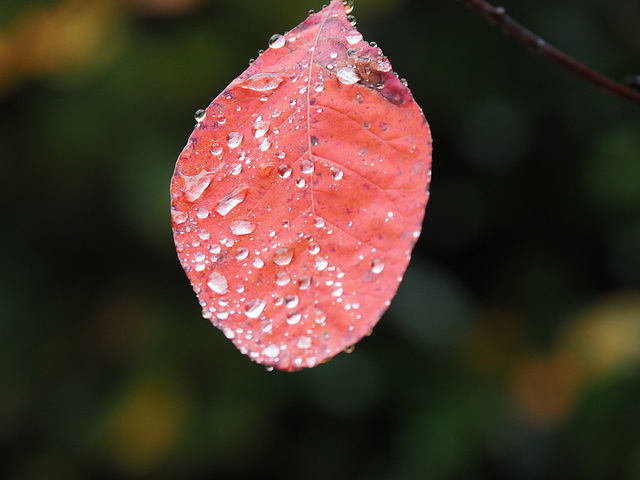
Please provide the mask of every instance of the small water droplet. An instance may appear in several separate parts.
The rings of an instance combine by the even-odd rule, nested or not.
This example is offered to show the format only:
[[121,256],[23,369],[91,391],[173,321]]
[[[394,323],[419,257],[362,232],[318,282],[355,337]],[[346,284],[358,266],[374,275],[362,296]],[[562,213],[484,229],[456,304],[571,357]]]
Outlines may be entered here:
[[321,271],[327,268],[328,264],[328,260],[323,257],[319,256],[315,258],[315,268],[320,271]]
[[235,131],[228,133],[227,140],[227,145],[232,149],[236,148],[241,144],[243,137],[242,133]]
[[228,290],[228,286],[227,279],[221,274],[217,272],[213,272],[209,277],[207,283],[208,287],[214,292],[220,294],[225,294]]
[[278,175],[282,178],[287,178],[291,175],[292,171],[291,167],[285,164],[283,164],[278,167]]
[[235,220],[230,223],[230,228],[232,232],[237,235],[246,235],[251,233],[255,230],[256,226],[253,222],[246,220]]
[[401,78],[400,80],[403,85],[407,87],[408,87],[408,82],[406,78]]
[[383,271],[385,267],[385,262],[381,259],[377,258],[372,261],[372,265],[371,269],[372,273],[377,274],[381,273]]
[[283,159],[286,155],[286,153],[284,151],[280,150],[279,152],[278,150],[277,156],[279,159]]
[[325,87],[323,86],[325,85],[320,84],[316,86],[314,90],[316,91],[314,92],[319,92],[323,91]]
[[289,274],[287,272],[283,271],[279,271],[276,275],[276,284],[280,286],[284,286],[290,283],[291,278]]
[[260,257],[256,257],[253,262],[253,266],[257,268],[261,268],[264,266],[264,262]]
[[266,305],[266,300],[258,298],[250,300],[246,303],[244,309],[244,313],[247,317],[252,318],[257,318],[260,316]]
[[302,317],[300,313],[294,312],[290,312],[287,316],[286,322],[291,325],[297,324],[301,319]]
[[265,151],[271,146],[271,142],[269,140],[265,138],[261,143],[259,146],[259,150],[264,152]]
[[358,31],[356,30],[352,30],[354,31],[349,32],[346,37],[347,41],[350,45],[354,45],[360,42],[363,38],[362,34]]
[[335,167],[331,167],[331,174],[333,179],[335,180],[339,180],[343,178],[343,171]]
[[273,358],[277,357],[280,352],[280,348],[275,345],[271,344],[263,349],[262,354],[267,357],[269,358]]
[[218,254],[221,252],[221,248],[220,245],[216,244],[215,244],[210,247],[209,251],[214,254]]
[[269,40],[269,47],[276,49],[280,48],[284,46],[286,42],[286,40],[284,36],[279,34],[273,34]]
[[353,68],[347,67],[342,67],[335,72],[337,76],[339,81],[343,84],[347,85],[351,85],[361,80],[360,76]]
[[286,247],[281,247],[276,249],[273,255],[273,261],[275,264],[283,266],[291,263],[293,256],[293,251]]
[[210,234],[208,230],[205,229],[201,229],[198,234],[199,238],[204,241],[210,238]]
[[233,330],[231,328],[227,327],[223,327],[222,330],[222,331],[226,338],[231,340],[231,339],[235,338],[235,334]]
[[238,163],[234,163],[230,165],[230,173],[235,176],[240,174],[241,173],[243,168],[242,164]]
[[338,287],[334,289],[331,294],[335,297],[340,297],[343,293],[343,289],[340,287]]
[[293,99],[291,99],[290,102],[289,101],[291,107],[294,107],[295,106],[297,102],[295,98]]
[[321,324],[325,322],[326,318],[326,314],[320,309],[316,307],[314,307],[314,311],[315,321],[316,323]]
[[297,306],[299,302],[299,297],[296,295],[290,294],[292,295],[287,295],[284,300],[285,304],[288,308],[293,308]]
[[236,252],[235,258],[238,260],[243,260],[247,258],[249,253],[249,250],[246,248],[239,248]]
[[322,228],[325,226],[325,222],[323,218],[318,216],[316,216],[314,220],[314,224],[316,228]]
[[300,336],[296,344],[297,348],[303,349],[307,349],[311,347],[312,343],[312,341],[311,337],[305,336]]
[[302,173],[307,174],[311,174],[314,170],[314,165],[312,161],[306,159],[301,161],[301,169]]
[[347,18],[352,26],[356,26],[357,22],[356,17],[352,15],[348,15]]
[[240,186],[228,195],[224,197],[219,201],[215,207],[216,212],[224,216],[229,213],[232,209],[243,201],[244,201],[248,191],[248,187],[244,186]]
[[298,188],[302,188],[305,187],[306,183],[305,179],[301,177],[297,177],[299,178],[296,178],[295,183]]
[[224,124],[226,122],[226,118],[223,114],[219,114],[217,118],[217,122],[220,124]]
[[388,72],[392,70],[392,67],[390,62],[386,59],[382,59],[377,62],[377,67],[378,71],[383,72]]
[[310,244],[309,249],[309,253],[313,255],[315,255],[319,253],[320,251],[320,247],[318,243],[316,242],[314,242]]
[[219,143],[214,143],[213,145],[212,143],[211,154],[218,156],[221,155],[223,150],[221,145],[217,144]]
[[203,121],[205,119],[206,115],[206,110],[202,109],[198,109],[195,113],[194,116],[195,120],[199,123]]

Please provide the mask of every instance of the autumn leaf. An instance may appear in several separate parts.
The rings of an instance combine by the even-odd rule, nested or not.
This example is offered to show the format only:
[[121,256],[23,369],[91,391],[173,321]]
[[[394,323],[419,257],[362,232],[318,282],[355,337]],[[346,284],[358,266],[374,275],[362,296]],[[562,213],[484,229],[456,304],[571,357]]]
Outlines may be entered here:
[[242,352],[258,363],[288,371],[319,365],[367,336],[390,304],[408,264],[412,249],[420,235],[431,172],[431,138],[428,124],[406,85],[393,73],[390,62],[376,45],[367,43],[348,20],[342,0],[337,0],[284,35],[273,35],[269,47],[204,110],[196,112],[197,124],[178,160],[171,183],[172,221],[178,256],[200,301],[204,317],[210,319]]

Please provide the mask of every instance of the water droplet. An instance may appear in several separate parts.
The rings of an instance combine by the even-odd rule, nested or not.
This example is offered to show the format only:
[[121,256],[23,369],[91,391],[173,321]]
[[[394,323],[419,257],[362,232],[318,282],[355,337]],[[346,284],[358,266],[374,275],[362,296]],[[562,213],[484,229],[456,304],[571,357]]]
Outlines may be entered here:
[[238,260],[243,260],[247,258],[249,253],[249,250],[246,248],[239,248],[236,252],[235,258]]
[[315,268],[320,271],[321,271],[327,268],[328,264],[328,260],[323,257],[319,256],[315,258]]
[[311,337],[305,336],[300,336],[298,340],[296,346],[301,349],[307,349],[311,347],[312,343],[312,341]]
[[221,274],[217,272],[213,272],[209,277],[207,283],[208,287],[214,292],[220,294],[225,294],[228,290],[228,286],[227,279]]
[[392,70],[392,67],[390,62],[386,59],[382,59],[377,62],[377,67],[378,71],[383,72],[388,72]]
[[226,338],[231,340],[231,339],[235,338],[235,334],[233,330],[231,328],[227,327],[223,327],[222,330],[222,331]]
[[301,161],[301,169],[302,173],[307,174],[311,174],[314,170],[314,165],[312,161],[306,159]]
[[215,244],[211,246],[209,251],[214,254],[218,254],[221,252],[221,248],[220,245],[216,244]]
[[400,80],[402,84],[406,87],[408,87],[408,82],[406,78],[401,78]]
[[280,349],[276,346],[271,344],[263,349],[262,354],[267,357],[269,358],[273,358],[277,357],[280,352]]
[[228,195],[224,197],[219,201],[215,207],[216,212],[224,216],[229,213],[232,209],[243,201],[244,201],[248,191],[248,187],[244,186],[240,186]]
[[266,300],[258,298],[250,300],[246,303],[244,309],[244,313],[247,317],[252,318],[257,318],[260,316],[266,305]]
[[300,177],[298,177],[295,181],[296,186],[300,188],[301,188],[305,187],[306,183],[304,178]]
[[281,247],[274,251],[273,257],[273,261],[275,264],[283,266],[291,263],[293,256],[293,251],[286,247]]
[[227,144],[229,147],[233,149],[237,147],[241,144],[243,137],[242,133],[235,131],[228,133],[227,140]]
[[323,91],[325,87],[323,86],[325,85],[320,84],[316,86],[314,90],[319,93],[319,92]]
[[266,134],[269,129],[270,125],[270,121],[256,120],[253,125],[254,133],[255,138],[260,138]]
[[337,58],[338,55],[337,52],[331,52],[330,54],[330,58],[333,59]]
[[194,202],[200,198],[215,176],[215,172],[211,172],[204,170],[199,173],[194,175],[182,175],[184,182],[184,187],[183,185],[185,201]]
[[358,73],[353,69],[349,67],[342,67],[335,72],[340,82],[346,85],[350,85],[354,84],[359,81],[360,81],[360,77]]
[[223,149],[222,146],[217,143],[213,143],[211,149],[211,154],[218,156],[222,154]]
[[378,274],[380,273],[384,270],[385,266],[385,262],[382,260],[378,258],[377,258],[372,261],[372,265],[371,270],[374,274]]
[[278,150],[277,156],[279,159],[283,159],[286,155],[286,153],[284,151],[280,150],[279,152]]
[[217,116],[217,122],[220,124],[224,124],[226,121],[225,115],[221,114]]
[[261,258],[257,257],[256,257],[253,262],[253,266],[257,268],[261,268],[264,266],[264,262]]
[[331,294],[335,297],[340,297],[343,293],[343,289],[340,287],[338,287],[334,289]]
[[284,76],[277,73],[258,73],[239,83],[239,86],[246,89],[262,92],[270,91],[276,89],[284,80]]
[[243,168],[242,164],[236,163],[234,163],[230,165],[230,173],[235,176],[240,174],[241,173]]
[[301,275],[298,280],[298,285],[301,290],[305,290],[308,289],[311,283],[311,277],[310,277],[306,275]]
[[279,34],[273,34],[269,40],[269,46],[272,48],[276,49],[280,48],[284,46],[286,41],[284,36]]
[[204,207],[200,207],[196,213],[197,218],[201,219],[205,219],[209,215],[209,211]]
[[332,167],[331,170],[331,174],[333,179],[335,180],[339,180],[343,178],[343,171],[335,167]]
[[347,18],[352,26],[356,26],[357,22],[356,17],[352,15],[348,15]]
[[289,308],[293,308],[297,306],[299,302],[299,297],[296,295],[287,295],[284,300],[287,307]]
[[302,317],[300,313],[294,312],[290,312],[287,316],[286,322],[291,325],[297,324],[301,319]]
[[314,220],[314,224],[316,228],[322,228],[325,226],[325,222],[323,218],[318,216],[316,216]]
[[348,14],[352,12],[354,7],[354,0],[343,0],[344,10],[345,8],[345,13]]
[[205,119],[206,115],[206,110],[202,109],[198,109],[195,113],[194,116],[195,120],[199,123],[203,121]]
[[271,146],[271,142],[269,140],[265,138],[261,143],[259,146],[259,150],[264,152],[265,151]]
[[315,321],[316,323],[320,324],[324,323],[326,319],[326,315],[323,311],[316,307],[314,307],[314,311]]
[[356,30],[352,30],[354,31],[349,32],[346,37],[347,41],[350,45],[354,45],[360,42],[363,38],[362,34],[358,31]]
[[283,164],[278,167],[278,175],[282,178],[287,178],[291,175],[292,171],[291,167],[285,164]]
[[284,286],[290,283],[291,278],[289,274],[287,272],[283,271],[279,271],[276,275],[276,284],[280,286]]
[[313,255],[315,255],[319,253],[320,251],[320,247],[318,243],[314,242],[310,244],[309,249],[309,253]]
[[237,235],[246,235],[252,233],[256,228],[255,224],[250,221],[246,220],[235,220],[230,223],[230,228],[232,232]]
[[210,234],[208,230],[205,229],[201,229],[198,234],[199,238],[204,241],[210,238]]

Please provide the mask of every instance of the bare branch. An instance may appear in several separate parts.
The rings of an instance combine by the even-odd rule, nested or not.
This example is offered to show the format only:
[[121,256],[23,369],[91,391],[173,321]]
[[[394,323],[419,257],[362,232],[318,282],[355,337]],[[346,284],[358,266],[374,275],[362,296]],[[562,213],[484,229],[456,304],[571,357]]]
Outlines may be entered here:
[[[585,80],[620,96],[640,104],[640,90],[616,82],[594,71],[550,45],[515,21],[505,13],[505,9],[501,7],[494,7],[483,0],[465,0],[469,6],[483,14],[490,22],[499,26],[502,30],[530,48],[533,52],[566,69]],[[637,76],[630,76],[631,79],[637,79]],[[635,87],[635,82],[630,84]]]

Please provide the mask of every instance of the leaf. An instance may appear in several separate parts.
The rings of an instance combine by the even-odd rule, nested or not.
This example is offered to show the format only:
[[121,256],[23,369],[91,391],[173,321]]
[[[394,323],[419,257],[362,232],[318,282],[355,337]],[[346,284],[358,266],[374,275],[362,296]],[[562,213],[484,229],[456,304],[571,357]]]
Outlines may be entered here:
[[376,325],[396,292],[421,229],[431,172],[431,139],[429,127],[419,107],[378,46],[366,43],[348,20],[341,0],[337,0],[284,35],[273,35],[268,49],[205,109],[195,113],[198,122],[178,160],[171,184],[172,220],[177,253],[203,308],[203,312],[242,352],[258,363],[288,371],[316,366],[356,343]]

